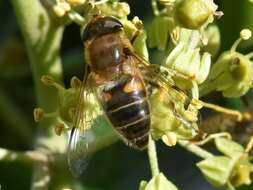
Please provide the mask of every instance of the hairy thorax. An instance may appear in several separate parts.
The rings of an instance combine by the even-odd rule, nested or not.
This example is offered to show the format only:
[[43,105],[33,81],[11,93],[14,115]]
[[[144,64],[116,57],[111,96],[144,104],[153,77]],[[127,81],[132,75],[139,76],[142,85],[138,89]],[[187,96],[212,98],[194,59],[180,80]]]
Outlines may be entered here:
[[90,65],[93,72],[97,73],[101,73],[110,72],[111,75],[114,72],[118,72],[119,67],[122,62],[123,62],[125,58],[123,52],[123,46],[121,38],[118,34],[108,34],[103,36],[102,36],[93,40],[90,45],[89,48]]

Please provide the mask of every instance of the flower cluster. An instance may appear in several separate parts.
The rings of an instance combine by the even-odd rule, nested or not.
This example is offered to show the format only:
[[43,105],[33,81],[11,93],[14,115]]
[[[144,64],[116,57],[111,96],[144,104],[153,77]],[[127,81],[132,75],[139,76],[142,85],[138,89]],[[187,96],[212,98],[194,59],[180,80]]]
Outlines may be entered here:
[[[203,106],[225,114],[238,117],[238,120],[243,120],[243,115],[239,111],[231,110],[215,105],[201,101],[200,97],[214,91],[221,92],[224,97],[231,98],[240,97],[246,94],[252,86],[253,72],[252,53],[245,55],[236,51],[238,44],[243,40],[248,40],[251,36],[251,31],[247,29],[242,30],[239,38],[229,50],[222,53],[213,64],[211,58],[217,56],[220,43],[220,36],[218,27],[213,22],[215,18],[219,18],[224,13],[217,11],[218,7],[212,0],[160,0],[158,5],[157,0],[152,0],[154,16],[146,35],[142,21],[137,16],[130,20],[126,17],[130,14],[130,8],[127,3],[115,1],[97,1],[93,2],[85,0],[57,0],[52,9],[57,17],[67,17],[69,21],[77,22],[82,30],[86,25],[92,15],[97,14],[107,15],[115,17],[123,24],[125,34],[132,42],[136,54],[148,63],[149,55],[146,39],[150,48],[158,48],[155,53],[163,52],[163,59],[156,64],[161,82],[158,84],[159,88],[151,88],[149,99],[151,107],[151,134],[154,140],[161,139],[167,146],[175,146],[178,141],[180,145],[204,159],[196,164],[209,182],[213,185],[219,187],[224,187],[232,189],[241,185],[251,183],[252,164],[249,152],[252,142],[245,148],[231,139],[227,139],[219,135],[214,138],[215,147],[224,155],[218,156],[214,155],[199,147],[197,143],[190,147],[185,144],[191,144],[192,139],[198,135],[200,131],[198,124],[199,120],[199,111]],[[87,102],[80,101],[79,95],[81,83],[76,77],[71,80],[71,88],[66,89],[56,83],[50,77],[46,76],[42,78],[43,83],[57,88],[59,92],[59,108],[58,115],[64,124],[73,125],[73,117],[77,104],[89,111],[88,118],[91,120],[101,115],[95,95]],[[140,182],[139,190],[174,190],[178,189],[162,173],[157,172],[149,182],[145,181]],[[35,120],[38,121],[47,116],[42,109],[35,109]],[[204,134],[202,138],[205,142],[210,136]],[[56,131],[61,134],[60,126]],[[86,91],[81,96],[85,96]],[[179,141],[189,142],[183,143]]]

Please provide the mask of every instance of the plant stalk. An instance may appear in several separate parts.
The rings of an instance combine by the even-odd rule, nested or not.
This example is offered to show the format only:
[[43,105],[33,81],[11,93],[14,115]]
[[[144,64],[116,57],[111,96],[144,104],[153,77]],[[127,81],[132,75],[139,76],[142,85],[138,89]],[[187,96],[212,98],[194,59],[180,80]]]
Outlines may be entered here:
[[38,151],[28,151],[20,152],[6,149],[2,148],[0,148],[0,160],[6,162],[19,162],[32,164],[38,162],[45,163],[43,162],[48,162],[48,157],[44,154]]
[[213,156],[214,155],[209,152],[205,150],[194,144],[189,142],[190,141],[186,141],[180,140],[182,141],[178,141],[179,145],[186,149],[190,152],[191,152],[199,157],[203,158],[204,159],[210,158],[213,157]]
[[[45,86],[41,83],[40,79],[42,75],[51,75],[56,81],[61,82],[62,80],[62,72],[61,61],[59,53],[63,31],[63,27],[54,22],[41,4],[39,0],[11,0],[12,4],[23,35],[33,75],[33,78],[35,86],[36,97],[38,106],[43,108],[47,112],[55,112],[57,109],[57,97],[58,95],[56,90]],[[64,153],[66,146],[66,138],[63,136],[60,137],[55,135],[53,126],[56,124],[56,118],[42,122],[39,126],[38,131],[38,135],[36,139],[35,146],[36,150],[44,152],[45,154],[50,153]],[[48,189],[50,184],[50,179],[49,166],[45,163],[38,164],[35,164],[31,190],[35,190],[44,189]]]
[[149,160],[152,176],[154,177],[158,175],[159,175],[159,169],[157,155],[155,142],[150,135],[149,139],[148,148],[148,152]]

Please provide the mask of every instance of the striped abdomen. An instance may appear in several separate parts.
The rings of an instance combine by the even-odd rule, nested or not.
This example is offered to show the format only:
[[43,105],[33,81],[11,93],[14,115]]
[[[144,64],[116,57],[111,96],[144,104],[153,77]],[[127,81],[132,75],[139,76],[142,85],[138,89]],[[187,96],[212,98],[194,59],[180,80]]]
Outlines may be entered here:
[[149,105],[147,100],[146,91],[143,82],[139,76],[124,75],[119,79],[114,81],[113,85],[111,84],[106,85],[102,93],[102,104],[105,112],[108,118],[113,126],[127,141],[129,145],[133,147],[139,149],[145,149],[148,143],[150,124],[150,114]]

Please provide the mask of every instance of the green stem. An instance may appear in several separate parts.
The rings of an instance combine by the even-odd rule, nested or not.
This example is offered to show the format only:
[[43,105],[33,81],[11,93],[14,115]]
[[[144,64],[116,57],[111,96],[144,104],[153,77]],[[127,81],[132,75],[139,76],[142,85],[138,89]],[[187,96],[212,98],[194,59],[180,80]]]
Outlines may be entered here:
[[70,19],[72,21],[81,26],[83,26],[85,24],[85,20],[81,15],[76,12],[72,10],[68,12],[68,16]]
[[58,25],[50,20],[46,12],[39,2],[40,1],[28,0],[25,1],[21,0],[11,0],[16,13],[17,19],[21,28],[25,42],[33,74],[35,85],[35,89],[37,100],[39,105],[44,105],[49,112],[56,109],[56,91],[48,88],[41,84],[40,79],[42,75],[49,74],[53,76],[56,80],[61,81],[62,75],[61,61],[59,56],[59,52],[60,44],[62,37],[63,27]]
[[27,163],[31,164],[37,162],[48,162],[48,157],[44,154],[38,151],[29,151],[21,152],[0,148],[0,159],[1,161],[10,162],[18,162]]
[[181,146],[194,154],[204,159],[210,158],[213,157],[213,156],[214,155],[209,152],[205,150],[194,144],[189,142],[190,141],[184,141],[182,140],[178,142],[180,146]]
[[231,54],[237,51],[236,50],[236,49],[238,46],[243,40],[244,39],[240,38],[236,40],[232,46],[230,50]]
[[148,152],[149,160],[152,176],[154,177],[158,175],[159,175],[159,169],[157,157],[156,147],[155,142],[150,135],[149,139],[148,148]]
[[[35,85],[35,89],[38,106],[43,108],[47,112],[55,112],[57,109],[57,92],[55,89],[44,86],[40,81],[41,75],[50,75],[59,82],[62,78],[62,73],[61,62],[59,54],[60,47],[63,31],[63,27],[53,22],[53,19],[50,19],[47,12],[41,4],[39,0],[11,0],[12,4],[14,8],[18,22],[20,26],[23,35],[31,66]],[[38,130],[38,137],[36,140],[36,149],[45,150],[45,152],[56,153],[64,153],[66,146],[66,138],[63,136],[59,137],[55,135],[53,127],[56,123],[56,118],[41,123]],[[42,164],[35,164],[32,189],[47,189],[49,186],[50,179],[48,171],[49,171],[49,166],[44,163]],[[44,183],[40,183],[42,180]]]

